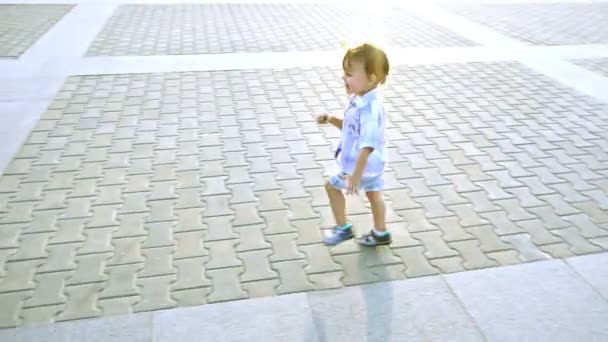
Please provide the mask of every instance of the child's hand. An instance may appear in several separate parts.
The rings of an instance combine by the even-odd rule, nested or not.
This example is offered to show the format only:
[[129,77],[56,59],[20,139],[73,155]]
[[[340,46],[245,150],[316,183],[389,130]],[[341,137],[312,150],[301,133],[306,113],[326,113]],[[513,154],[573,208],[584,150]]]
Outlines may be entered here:
[[358,188],[360,183],[360,179],[357,178],[350,175],[341,175],[340,177],[345,180],[346,189],[346,193],[347,195],[354,194],[358,194]]
[[328,114],[324,114],[317,117],[316,120],[318,124],[324,124],[328,123],[329,119],[329,115]]

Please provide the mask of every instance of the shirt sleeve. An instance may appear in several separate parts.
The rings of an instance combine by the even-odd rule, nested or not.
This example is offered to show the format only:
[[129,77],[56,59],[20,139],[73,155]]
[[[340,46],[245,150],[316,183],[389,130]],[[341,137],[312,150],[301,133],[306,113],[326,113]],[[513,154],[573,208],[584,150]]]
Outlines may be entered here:
[[368,147],[374,149],[374,150],[380,147],[382,137],[380,131],[381,127],[380,123],[383,113],[380,107],[377,104],[374,103],[363,110],[360,116],[360,129],[359,150]]

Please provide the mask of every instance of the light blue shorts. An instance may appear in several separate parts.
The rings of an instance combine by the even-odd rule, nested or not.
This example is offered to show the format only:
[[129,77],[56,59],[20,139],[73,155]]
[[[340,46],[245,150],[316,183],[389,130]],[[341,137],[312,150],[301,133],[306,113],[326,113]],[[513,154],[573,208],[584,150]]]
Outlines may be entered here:
[[[359,185],[359,189],[362,189],[366,192],[371,192],[382,191],[384,188],[384,180],[383,175],[379,175],[374,177],[363,177]],[[342,190],[347,188],[345,180],[339,176],[344,176],[348,173],[340,172],[339,174],[335,175],[330,178],[329,182],[335,189]]]

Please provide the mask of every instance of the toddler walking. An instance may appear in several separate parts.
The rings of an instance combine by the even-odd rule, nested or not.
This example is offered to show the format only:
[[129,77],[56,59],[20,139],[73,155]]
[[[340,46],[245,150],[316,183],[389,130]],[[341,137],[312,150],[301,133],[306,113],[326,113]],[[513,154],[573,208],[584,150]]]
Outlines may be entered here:
[[389,71],[389,63],[384,51],[370,44],[363,44],[347,51],[342,62],[344,84],[349,97],[349,102],[342,119],[326,114],[317,117],[318,124],[331,124],[341,130],[341,138],[335,156],[341,172],[331,177],[325,186],[336,223],[334,228],[324,241],[326,245],[336,245],[354,237],[351,223],[346,220],[344,189],[347,194],[356,194],[360,188],[365,192],[370,203],[375,227],[367,234],[363,235],[358,242],[364,246],[373,246],[391,244],[391,237],[385,226],[385,206],[382,192],[384,184],[383,175],[387,158],[384,133],[385,125],[385,111],[377,87],[385,82]]

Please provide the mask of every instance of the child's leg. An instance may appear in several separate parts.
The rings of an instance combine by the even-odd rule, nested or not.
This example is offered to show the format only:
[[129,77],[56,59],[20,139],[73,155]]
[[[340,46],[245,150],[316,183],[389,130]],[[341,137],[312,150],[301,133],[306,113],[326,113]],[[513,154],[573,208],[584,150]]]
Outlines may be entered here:
[[345,198],[341,190],[335,189],[328,181],[325,185],[325,189],[328,195],[333,214],[337,225],[341,227],[345,226],[347,222],[346,223],[345,202]]
[[366,193],[371,206],[374,223],[374,227],[376,230],[381,232],[386,231],[385,216],[385,204],[383,198],[383,193],[379,191],[371,191]]

